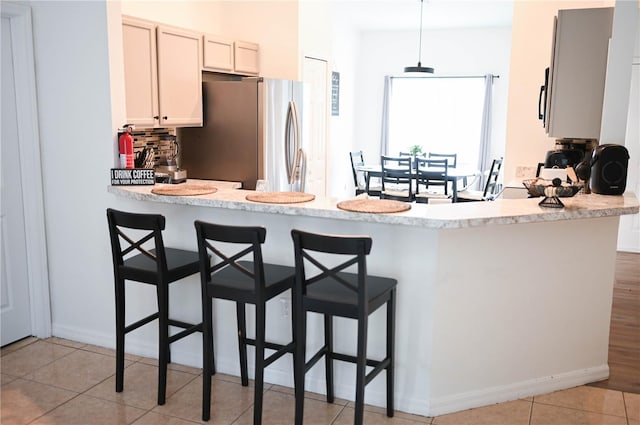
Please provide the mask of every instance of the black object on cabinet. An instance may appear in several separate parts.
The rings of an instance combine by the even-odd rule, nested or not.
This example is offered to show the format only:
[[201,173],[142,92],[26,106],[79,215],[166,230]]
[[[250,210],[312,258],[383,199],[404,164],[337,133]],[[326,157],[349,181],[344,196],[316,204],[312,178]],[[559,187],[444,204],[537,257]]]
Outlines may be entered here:
[[606,144],[600,146],[594,150],[591,162],[591,189],[594,193],[608,195],[620,195],[625,192],[629,156],[628,151],[624,146],[613,144]]

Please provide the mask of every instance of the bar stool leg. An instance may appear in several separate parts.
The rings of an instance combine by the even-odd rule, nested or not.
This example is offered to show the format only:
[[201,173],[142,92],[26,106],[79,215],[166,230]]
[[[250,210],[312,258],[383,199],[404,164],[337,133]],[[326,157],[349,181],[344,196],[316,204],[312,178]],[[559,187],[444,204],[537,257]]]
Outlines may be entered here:
[[326,314],[324,316],[325,342],[326,351],[325,355],[326,389],[326,396],[328,404],[334,402],[334,393],[333,370],[333,328],[332,324],[333,316]]
[[261,423],[263,399],[264,375],[265,353],[265,303],[256,303],[256,318],[255,359],[255,363],[254,414],[254,425],[260,425]]
[[393,417],[394,413],[394,380],[395,372],[394,368],[395,360],[394,350],[395,344],[394,345],[395,337],[395,300],[396,294],[395,289],[391,291],[389,300],[386,307],[387,311],[387,346],[386,348],[387,358],[391,361],[387,367],[387,417]]
[[238,341],[241,375],[241,380],[242,386],[248,386],[247,356],[246,331],[246,325],[245,304],[237,301],[236,305],[238,336]]
[[167,369],[169,348],[168,333],[169,324],[168,323],[168,285],[158,281],[157,289],[159,320],[159,345],[158,384],[158,405],[164,405],[166,396]]
[[[306,313],[300,309],[296,311],[297,321],[294,325],[295,332],[294,336],[295,340],[294,371],[295,410],[295,425],[303,425],[304,409],[305,364],[306,332]],[[297,307],[301,304],[301,300],[296,300]]]
[[121,280],[117,280],[115,284],[116,310],[116,392],[122,392],[123,390],[124,371],[125,329],[125,283],[123,279]]
[[368,318],[366,314],[358,319],[357,353],[356,372],[356,385],[355,408],[355,415],[354,424],[359,425],[363,425],[364,405],[364,394],[366,379],[366,348],[367,338]]
[[207,422],[210,418],[211,396],[211,384],[213,372],[213,344],[212,321],[212,299],[207,297],[202,297],[203,333],[203,388],[202,411],[202,420]]

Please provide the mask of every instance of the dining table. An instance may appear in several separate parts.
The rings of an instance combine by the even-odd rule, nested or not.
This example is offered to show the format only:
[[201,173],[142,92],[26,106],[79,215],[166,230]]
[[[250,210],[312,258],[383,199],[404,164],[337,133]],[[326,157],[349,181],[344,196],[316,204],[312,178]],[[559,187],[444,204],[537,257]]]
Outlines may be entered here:
[[[469,187],[466,183],[470,178],[472,179],[481,173],[473,167],[461,164],[456,167],[451,167],[447,169],[447,181],[451,182],[452,194],[452,202],[457,202],[458,188],[458,181],[463,180],[465,187]],[[356,171],[360,171],[365,173],[365,180],[366,184],[365,189],[368,194],[369,192],[370,178],[382,178],[382,166],[379,164],[365,164],[360,166],[355,167]],[[441,169],[433,168],[434,173],[443,171]],[[427,171],[431,170],[428,168],[420,168]]]

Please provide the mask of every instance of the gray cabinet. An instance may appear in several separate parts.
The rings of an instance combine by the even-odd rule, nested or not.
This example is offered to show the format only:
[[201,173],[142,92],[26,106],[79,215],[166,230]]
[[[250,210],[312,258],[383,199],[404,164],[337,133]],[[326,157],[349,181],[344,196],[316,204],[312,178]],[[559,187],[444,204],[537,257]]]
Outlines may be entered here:
[[609,44],[612,28],[613,8],[582,9],[560,10],[556,19],[551,62],[546,89],[546,114],[545,129],[549,136],[558,138],[599,139],[600,133]]

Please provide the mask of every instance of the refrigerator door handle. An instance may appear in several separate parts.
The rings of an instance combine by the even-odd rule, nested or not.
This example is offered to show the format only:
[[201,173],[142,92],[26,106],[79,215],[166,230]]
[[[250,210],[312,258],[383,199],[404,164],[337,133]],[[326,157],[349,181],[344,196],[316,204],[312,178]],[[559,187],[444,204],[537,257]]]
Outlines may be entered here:
[[303,149],[299,148],[296,158],[295,179],[299,181],[299,191],[304,193],[305,189],[306,179],[307,170],[306,155]]
[[296,170],[298,167],[299,156],[298,152],[300,143],[299,138],[299,125],[296,105],[294,101],[290,101],[288,107],[286,122],[285,137],[285,161],[287,172],[288,183],[293,184],[297,180],[296,175]]

